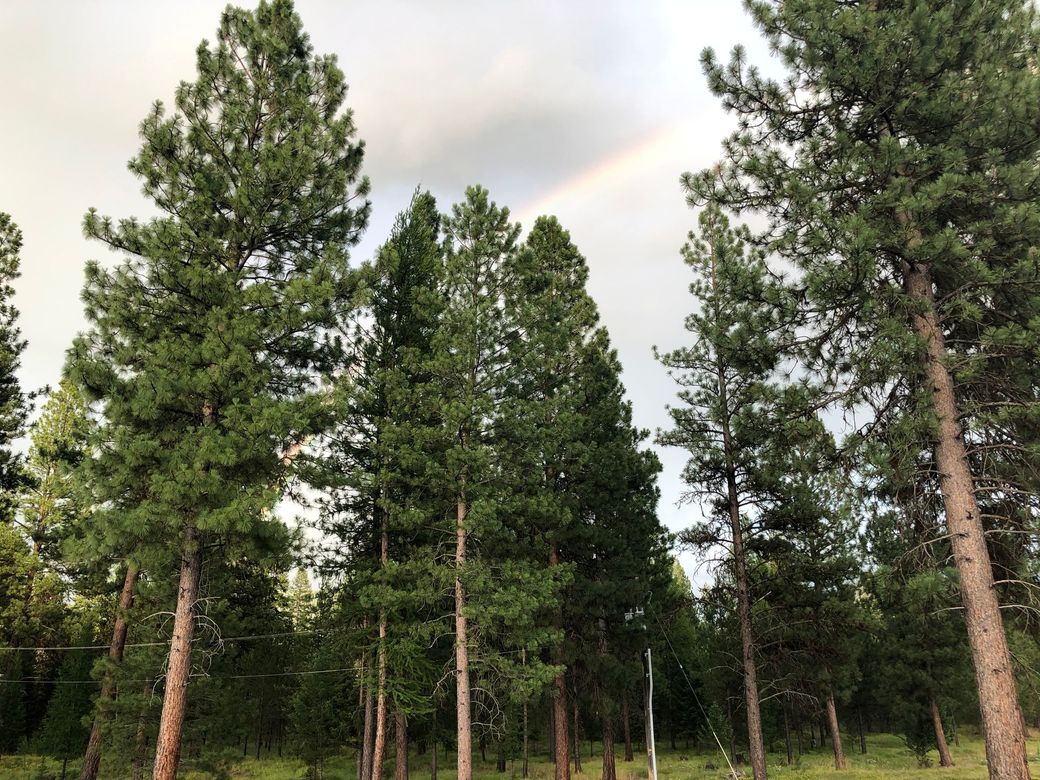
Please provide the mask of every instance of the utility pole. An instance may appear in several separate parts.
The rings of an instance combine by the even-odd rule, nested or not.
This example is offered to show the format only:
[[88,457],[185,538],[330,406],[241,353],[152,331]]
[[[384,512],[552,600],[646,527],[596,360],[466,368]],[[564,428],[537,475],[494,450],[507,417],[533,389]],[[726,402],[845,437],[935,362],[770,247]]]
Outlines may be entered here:
[[[647,638],[646,647],[643,653],[645,710],[645,739],[647,751],[648,767],[648,780],[657,780],[657,773],[655,739],[653,717],[653,674],[651,649]],[[626,611],[625,616],[626,623],[638,618],[646,636],[647,629],[644,619],[644,610],[641,606]]]

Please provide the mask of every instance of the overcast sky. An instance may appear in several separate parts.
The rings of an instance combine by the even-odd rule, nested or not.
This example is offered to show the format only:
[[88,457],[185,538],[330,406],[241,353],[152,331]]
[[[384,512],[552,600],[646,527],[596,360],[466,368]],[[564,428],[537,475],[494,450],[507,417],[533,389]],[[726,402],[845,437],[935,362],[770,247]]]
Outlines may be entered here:
[[[706,88],[698,60],[702,48],[711,45],[724,55],[738,42],[748,47],[752,61],[767,62],[765,50],[738,0],[548,1],[344,2],[297,0],[297,8],[318,52],[336,52],[351,88],[347,97],[366,147],[364,168],[372,183],[373,220],[354,257],[369,258],[418,183],[434,192],[443,210],[462,196],[466,184],[481,183],[526,226],[541,212],[557,215],[589,262],[590,289],[621,358],[637,425],[652,430],[668,424],[665,406],[675,397],[675,386],[651,356],[651,347],[671,348],[684,343],[683,317],[689,310],[688,273],[677,252],[697,217],[684,203],[678,175],[713,164],[733,123]],[[137,126],[156,98],[169,103],[177,82],[194,78],[194,49],[216,30],[223,2],[48,2],[5,0],[0,6],[0,70],[5,85],[0,107],[0,211],[9,212],[24,232],[23,277],[15,284],[23,331],[29,342],[21,377],[28,388],[57,383],[67,346],[84,324],[79,296],[84,260],[105,257],[104,249],[82,238],[81,217],[92,206],[111,216],[147,215],[150,211],[125,163],[138,149]],[[677,531],[697,517],[697,509],[677,507],[683,455],[663,451],[661,519]]]

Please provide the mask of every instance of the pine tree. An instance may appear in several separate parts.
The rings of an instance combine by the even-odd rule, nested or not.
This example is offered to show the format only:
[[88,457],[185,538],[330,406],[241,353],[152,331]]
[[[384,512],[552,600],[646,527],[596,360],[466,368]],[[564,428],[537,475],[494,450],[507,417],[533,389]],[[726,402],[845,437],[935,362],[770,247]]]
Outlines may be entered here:
[[[18,311],[13,304],[13,282],[20,274],[21,232],[8,214],[0,212],[0,619],[0,643],[18,645],[33,641],[37,622],[30,613],[34,599],[32,585],[26,586],[35,579],[36,559],[26,544],[25,536],[15,525],[18,494],[27,482],[21,457],[12,446],[23,430],[28,413],[29,400],[21,389],[16,374],[25,345],[17,324]],[[0,740],[0,753],[14,750],[25,735],[26,722],[23,660],[18,652],[9,652],[0,657],[0,675],[6,682],[0,684],[0,718],[4,720]]]
[[22,458],[11,446],[23,431],[32,399],[23,392],[16,375],[26,343],[17,324],[18,312],[12,301],[14,294],[13,282],[20,276],[20,253],[23,234],[8,214],[0,212],[0,499],[4,522],[10,522],[14,512],[17,494],[27,480],[22,465]]
[[[91,708],[91,688],[77,682],[89,679],[93,659],[89,651],[74,650],[68,652],[62,664],[55,691],[50,700],[39,738],[38,747],[43,753],[62,761],[61,780],[65,780],[68,760],[82,754],[88,738],[88,730],[83,724],[83,720]],[[87,629],[80,632],[78,645],[91,645],[94,640],[93,632]]]
[[275,529],[267,515],[282,486],[283,452],[330,424],[319,375],[337,365],[338,343],[324,336],[350,305],[351,278],[344,249],[356,241],[367,220],[367,182],[357,180],[362,152],[350,113],[340,111],[347,87],[333,57],[315,57],[289,0],[276,0],[250,12],[229,8],[224,12],[215,45],[200,45],[197,55],[198,78],[179,87],[173,116],[159,103],[141,125],[142,149],[130,166],[162,214],[151,221],[111,220],[89,211],[85,232],[121,252],[126,260],[111,272],[88,264],[84,298],[91,331],[77,340],[72,361],[73,376],[101,400],[113,441],[101,456],[107,463],[106,493],[113,498],[144,489],[133,516],[148,529],[148,542],[178,548],[180,579],[154,769],[155,778],[173,778],[177,770],[191,667],[191,650],[203,562],[214,546],[259,543]]
[[670,409],[675,428],[658,436],[659,443],[686,448],[692,456],[682,475],[690,490],[688,498],[704,500],[709,520],[687,533],[688,539],[704,548],[724,543],[730,547],[742,652],[743,674],[751,763],[756,780],[767,777],[758,686],[747,545],[763,526],[754,515],[762,491],[763,473],[759,466],[762,450],[770,443],[770,426],[763,402],[771,395],[769,381],[781,359],[776,331],[783,326],[783,296],[777,285],[769,281],[762,252],[748,248],[750,233],[745,227],[734,231],[720,209],[712,203],[699,215],[700,234],[684,247],[684,258],[696,275],[690,289],[701,309],[688,317],[685,325],[694,338],[694,345],[657,356],[668,368],[676,370],[683,406]]
[[49,395],[39,418],[32,426],[31,444],[24,468],[32,483],[22,492],[20,522],[35,554],[49,567],[67,569],[69,565],[64,547],[67,539],[80,531],[91,510],[91,495],[76,474],[76,468],[83,460],[92,428],[86,402],[79,390],[70,380],[64,378],[57,389]]
[[[961,588],[992,778],[1028,778],[1022,721],[977,493],[987,496],[1000,490],[971,458],[989,419],[1029,419],[1034,396],[1036,327],[1038,214],[1036,164],[1040,86],[1033,6],[1014,0],[991,3],[914,1],[846,4],[835,0],[794,3],[749,2],[752,16],[790,74],[783,82],[772,82],[747,65],[740,49],[726,68],[708,50],[703,59],[710,87],[740,119],[740,128],[726,143],[724,164],[684,179],[692,199],[765,214],[769,225],[761,239],[797,269],[807,325],[818,335],[808,353],[812,365],[851,406],[864,397],[884,397],[893,385],[918,383],[926,389],[928,427]],[[1021,375],[1007,372],[1009,364],[1023,367]]]
[[[498,444],[507,465],[501,478],[509,484],[511,526],[527,525],[534,548],[545,547],[544,560],[531,563],[548,569],[550,576],[576,561],[567,552],[577,553],[573,543],[579,512],[575,481],[585,431],[580,408],[586,397],[580,384],[583,354],[599,316],[585,288],[588,274],[586,263],[558,221],[552,217],[538,217],[522,248],[510,259],[511,283],[505,299],[508,316],[522,335],[508,342],[507,354],[513,382],[501,404],[498,427]],[[557,672],[552,687],[556,780],[570,778],[570,735],[564,648],[561,636],[551,654]],[[551,621],[556,629],[562,631],[566,620],[561,607],[557,607]]]
[[306,630],[311,624],[315,608],[315,599],[309,576],[306,570],[299,567],[292,579],[286,595],[293,627],[297,630]]
[[27,734],[26,721],[26,683],[24,679],[24,660],[22,652],[5,652],[3,660],[3,670],[0,676],[0,754],[14,752],[19,749]]
[[510,582],[487,568],[493,561],[480,561],[472,543],[498,527],[497,494],[490,479],[496,468],[496,455],[490,439],[498,400],[507,384],[505,346],[518,335],[502,309],[510,280],[505,276],[507,258],[514,252],[520,226],[509,222],[509,212],[492,202],[486,189],[469,187],[464,202],[455,205],[444,227],[447,236],[444,282],[446,304],[431,344],[431,377],[443,389],[441,419],[445,446],[443,458],[430,471],[439,474],[438,484],[454,499],[454,598],[457,731],[457,780],[472,780],[472,667],[477,646],[470,617],[478,607],[473,600],[488,602],[499,583],[520,584],[515,578]]
[[338,423],[316,465],[328,493],[321,500],[321,524],[328,534],[341,542],[327,555],[322,568],[343,583],[344,595],[355,607],[355,625],[374,623],[374,663],[367,666],[366,685],[373,695],[372,736],[364,739],[361,776],[379,775],[385,756],[389,711],[411,714],[430,709],[426,698],[436,676],[427,653],[440,631],[435,616],[444,612],[436,582],[435,547],[441,539],[429,529],[446,504],[447,494],[430,488],[425,463],[441,449],[438,413],[440,387],[430,384],[430,343],[444,301],[439,282],[443,269],[443,251],[440,241],[440,217],[432,195],[417,191],[372,263],[365,264],[359,272],[362,306],[347,327],[355,347],[337,387]]

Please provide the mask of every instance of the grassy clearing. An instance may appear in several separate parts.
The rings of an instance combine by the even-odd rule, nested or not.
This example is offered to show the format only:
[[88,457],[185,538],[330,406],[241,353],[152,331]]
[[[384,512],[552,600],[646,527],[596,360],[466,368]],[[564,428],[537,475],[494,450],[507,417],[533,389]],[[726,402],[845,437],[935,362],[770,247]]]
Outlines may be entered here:
[[[783,755],[772,753],[768,755],[770,777],[785,778],[864,780],[871,778],[891,778],[895,780],[975,780],[986,775],[984,747],[979,737],[962,737],[960,746],[952,746],[956,766],[950,770],[936,766],[920,769],[915,758],[897,737],[890,735],[871,735],[868,739],[868,754],[861,755],[857,743],[849,738],[848,771],[837,773],[829,749],[804,754],[798,764],[786,767]],[[723,780],[727,773],[719,753],[663,749],[659,756],[659,780]],[[250,758],[237,762],[231,770],[231,778],[246,780],[300,780],[305,774],[304,763],[293,759],[268,758],[257,760]],[[60,775],[60,762],[35,756],[0,757],[0,779],[24,780]],[[520,762],[510,762],[504,775],[496,772],[491,754],[489,762],[482,762],[475,755],[475,777],[481,780],[512,780],[520,777]],[[357,775],[351,755],[331,759],[324,768],[327,780],[353,780]],[[618,780],[643,780],[646,776],[644,756],[638,754],[634,763],[618,762]],[[552,780],[553,768],[540,750],[531,767],[531,780]],[[587,742],[582,755],[584,773],[575,777],[598,780],[600,767],[598,754],[590,760]],[[415,780],[429,779],[429,757],[411,757],[411,777]],[[440,757],[438,780],[454,780],[454,756]],[[215,776],[210,773],[187,771],[182,773],[184,780],[206,780]],[[107,780],[121,780],[125,775],[103,766],[102,776]],[[1039,746],[1035,739],[1031,742],[1031,763],[1040,767]],[[68,778],[78,777],[79,762],[69,761]],[[387,772],[392,774],[392,749],[388,758]],[[938,758],[934,752],[929,757],[936,763]],[[721,768],[708,769],[710,763]]]

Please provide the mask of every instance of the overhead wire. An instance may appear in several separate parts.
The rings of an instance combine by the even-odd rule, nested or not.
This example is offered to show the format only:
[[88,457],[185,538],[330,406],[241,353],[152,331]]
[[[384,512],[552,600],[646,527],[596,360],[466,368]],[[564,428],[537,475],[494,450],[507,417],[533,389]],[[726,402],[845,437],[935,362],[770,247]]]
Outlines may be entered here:
[[708,726],[729,768],[732,777],[739,777],[737,773],[702,703],[676,651],[666,630],[659,617],[655,612],[654,617],[679,668]]

